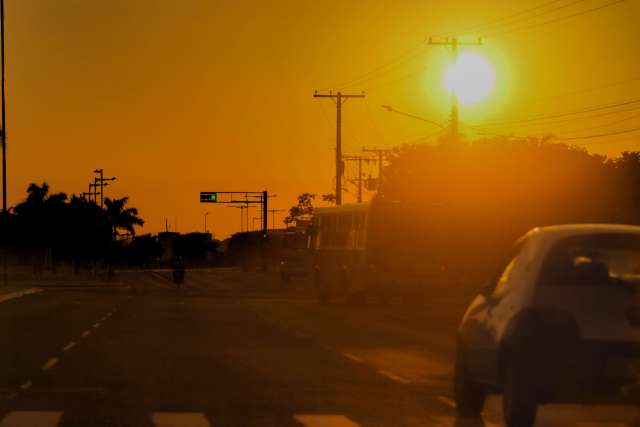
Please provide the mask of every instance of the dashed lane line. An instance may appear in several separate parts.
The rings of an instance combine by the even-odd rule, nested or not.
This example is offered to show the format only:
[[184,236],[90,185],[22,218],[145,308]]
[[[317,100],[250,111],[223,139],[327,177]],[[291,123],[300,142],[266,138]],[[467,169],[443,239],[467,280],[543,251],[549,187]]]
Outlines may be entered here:
[[58,357],[54,357],[52,358],[51,358],[40,368],[44,371],[46,371],[54,366],[59,362],[59,358]]
[[357,424],[346,417],[341,415],[294,415],[294,420],[306,427],[359,427],[359,424]]
[[66,351],[64,352],[71,350],[77,343],[75,341],[71,341],[71,342],[64,347],[63,346],[63,351]]
[[201,413],[185,413],[163,412],[156,412],[152,414],[152,421],[155,427],[175,427],[179,426],[198,427],[210,427],[210,424],[206,417]]
[[347,352],[343,352],[342,355],[346,358],[354,362],[359,363],[364,363],[363,359],[362,359],[359,357]]
[[447,397],[443,396],[437,396],[436,399],[447,406],[452,408],[456,408],[456,402],[451,399]]
[[386,377],[394,381],[404,384],[409,384],[412,382],[411,381],[386,370],[378,370],[377,372],[381,375]]
[[94,324],[93,327],[95,329],[99,328],[101,326],[101,322],[98,322]]
[[91,333],[91,331],[89,330],[85,330],[81,335],[81,337],[85,338],[86,337],[90,335]]
[[25,390],[29,389],[31,387],[32,383],[29,379],[28,381],[26,381],[20,385],[20,389]]

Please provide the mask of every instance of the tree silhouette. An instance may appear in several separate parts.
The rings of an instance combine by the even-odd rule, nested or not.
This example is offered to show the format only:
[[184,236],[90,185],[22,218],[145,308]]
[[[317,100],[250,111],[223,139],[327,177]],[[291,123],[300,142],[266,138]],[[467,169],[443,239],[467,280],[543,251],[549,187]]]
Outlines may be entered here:
[[112,228],[113,236],[113,241],[117,240],[118,230],[124,230],[130,234],[135,236],[135,226],[142,226],[145,222],[138,215],[138,210],[135,208],[127,208],[128,197],[117,199],[105,198],[105,209],[108,220]]

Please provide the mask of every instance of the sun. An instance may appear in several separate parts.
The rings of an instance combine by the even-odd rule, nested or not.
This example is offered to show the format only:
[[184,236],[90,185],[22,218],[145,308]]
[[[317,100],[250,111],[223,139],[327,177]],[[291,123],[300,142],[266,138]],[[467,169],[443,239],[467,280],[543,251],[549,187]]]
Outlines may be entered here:
[[489,61],[484,57],[478,54],[465,52],[459,55],[457,61],[448,65],[445,70],[444,79],[445,86],[448,91],[456,95],[460,103],[467,106],[476,104],[486,99],[492,92],[495,87],[495,72],[493,67]]

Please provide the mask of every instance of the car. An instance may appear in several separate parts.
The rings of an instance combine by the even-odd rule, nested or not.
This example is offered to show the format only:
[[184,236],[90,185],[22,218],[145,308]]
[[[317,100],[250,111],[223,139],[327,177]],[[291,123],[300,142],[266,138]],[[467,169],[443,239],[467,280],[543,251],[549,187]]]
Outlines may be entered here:
[[640,394],[640,226],[596,224],[578,224],[535,228],[519,240],[493,277],[467,309],[457,331],[457,347],[454,372],[454,394],[458,415],[463,417],[480,416],[487,394],[501,393],[505,424],[510,427],[526,427],[534,425],[538,406],[549,403],[611,404],[638,404]]

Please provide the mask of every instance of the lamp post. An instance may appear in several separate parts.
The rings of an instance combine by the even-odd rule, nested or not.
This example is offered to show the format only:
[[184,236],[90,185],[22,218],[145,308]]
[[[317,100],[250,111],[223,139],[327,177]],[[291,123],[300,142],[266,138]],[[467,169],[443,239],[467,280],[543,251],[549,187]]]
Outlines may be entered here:
[[204,215],[204,232],[207,233],[207,216],[211,213],[209,212],[205,212]]
[[[100,206],[102,209],[104,206],[104,186],[105,186],[109,185],[104,183],[107,181],[112,181],[116,180],[116,177],[106,178],[103,177],[103,168],[94,170],[94,173],[99,174],[99,177],[96,177],[95,180],[97,184],[99,183],[101,191],[100,192],[101,197],[100,200],[101,201]],[[96,202],[97,204],[97,199]]]

